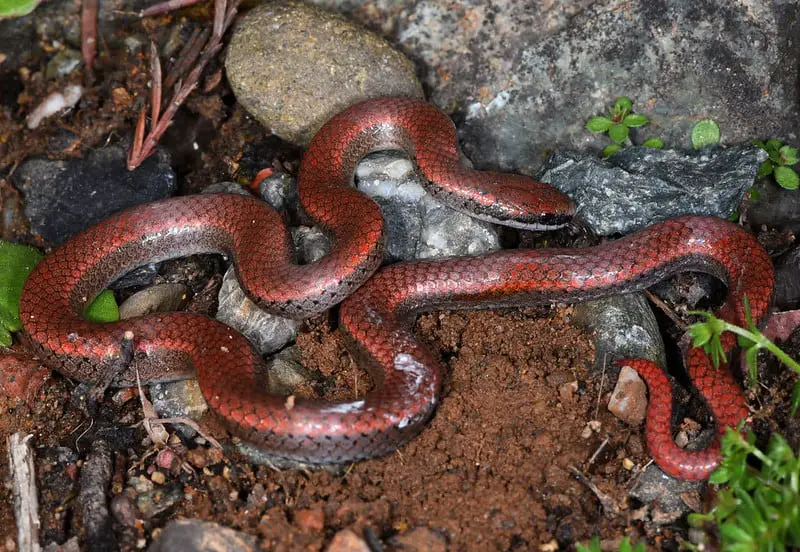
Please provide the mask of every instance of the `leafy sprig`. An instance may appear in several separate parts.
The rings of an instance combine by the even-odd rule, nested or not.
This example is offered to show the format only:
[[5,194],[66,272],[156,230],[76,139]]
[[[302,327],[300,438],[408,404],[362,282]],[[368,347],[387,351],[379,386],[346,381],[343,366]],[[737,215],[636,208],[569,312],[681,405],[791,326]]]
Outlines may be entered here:
[[[607,114],[590,118],[586,123],[585,127],[590,131],[596,133],[607,133],[614,143],[607,146],[603,151],[603,157],[607,157],[613,153],[622,149],[624,142],[629,141],[629,130],[649,124],[649,119],[644,115],[632,112],[632,102],[627,96],[621,96],[616,99],[613,105],[607,110]],[[663,141],[657,138],[649,138],[642,143],[643,146],[661,149],[664,145]]]
[[797,148],[785,145],[780,141],[776,139],[770,139],[765,142],[757,140],[753,143],[765,150],[769,156],[761,165],[758,171],[757,176],[761,177],[773,175],[777,183],[784,189],[793,190],[797,189],[800,185],[800,177],[796,171],[790,167],[797,164],[799,160]]
[[[765,349],[774,355],[784,364],[800,375],[800,364],[789,356],[758,329],[753,322],[749,302],[746,295],[743,300],[747,328],[743,328],[716,317],[712,314],[704,311],[690,311],[690,314],[702,316],[707,321],[693,324],[688,329],[694,347],[703,347],[715,366],[719,365],[720,360],[727,362],[725,352],[721,344],[721,336],[726,330],[736,334],[739,345],[744,350],[746,363],[748,367],[749,380],[750,386],[755,386],[757,373],[757,355],[760,350]],[[792,401],[792,415],[794,415],[800,405],[800,379],[794,385]]]
[[[646,548],[644,544],[640,542],[634,545],[631,544],[629,537],[624,537],[620,543],[618,548],[618,552],[645,552]],[[587,546],[579,543],[576,544],[576,548],[577,552],[602,552],[602,549],[599,537],[594,535]]]
[[[723,458],[720,465],[711,475],[710,482],[728,485],[719,491],[714,508],[706,514],[689,514],[689,523],[708,532],[716,526],[715,534],[722,550],[738,552],[753,551],[781,551],[800,546],[800,458],[780,435],[773,433],[765,453],[755,445],[755,435],[750,431],[745,438],[738,430],[729,427],[721,442]],[[686,544],[688,548],[699,550],[698,547]]]

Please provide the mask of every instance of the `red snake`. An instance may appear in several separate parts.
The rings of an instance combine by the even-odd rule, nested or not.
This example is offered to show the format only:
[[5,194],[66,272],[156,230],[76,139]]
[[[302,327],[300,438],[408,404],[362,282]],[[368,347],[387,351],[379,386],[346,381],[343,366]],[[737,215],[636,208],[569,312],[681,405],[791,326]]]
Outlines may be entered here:
[[[744,321],[742,298],[746,292],[755,321],[764,318],[773,289],[773,267],[765,251],[753,237],[736,225],[712,217],[684,217],[662,222],[619,240],[584,249],[507,250],[478,256],[399,263],[377,270],[383,255],[384,222],[377,204],[351,187],[355,166],[364,155],[374,150],[399,149],[407,152],[428,184],[429,192],[449,205],[484,219],[524,228],[551,227],[566,224],[574,213],[572,202],[558,191],[524,176],[473,171],[460,165],[454,126],[448,117],[430,104],[410,99],[388,98],[361,102],[328,121],[313,139],[302,161],[298,183],[301,203],[312,219],[334,238],[331,253],[311,265],[294,265],[292,242],[280,215],[255,198],[221,194],[178,197],[140,206],[112,216],[60,245],[35,268],[24,288],[20,306],[24,339],[51,368],[80,381],[102,381],[110,369],[119,368],[123,334],[133,335],[133,358],[113,383],[134,385],[137,371],[143,381],[168,380],[196,376],[209,406],[235,434],[278,456],[312,464],[338,464],[389,453],[418,433],[434,411],[439,399],[442,368],[438,359],[410,333],[414,314],[426,309],[485,308],[577,301],[640,290],[673,273],[688,270],[708,271],[728,282],[729,296],[719,315],[738,324]],[[109,324],[90,323],[80,316],[86,306],[105,286],[138,265],[201,252],[218,252],[233,258],[238,278],[248,295],[268,311],[301,319],[341,302],[340,328],[375,380],[375,389],[361,400],[330,402],[270,395],[262,385],[264,364],[245,338],[227,326],[202,315],[187,313],[156,314]],[[670,434],[672,388],[660,368],[643,360],[627,361],[645,377],[651,397],[647,415],[647,440],[650,452],[666,473],[685,478],[706,478],[719,460],[719,440],[702,451],[690,452],[677,448]],[[714,369],[703,353],[694,348],[688,355],[689,374],[710,407],[720,428],[738,423],[747,413],[742,392],[727,372]]]

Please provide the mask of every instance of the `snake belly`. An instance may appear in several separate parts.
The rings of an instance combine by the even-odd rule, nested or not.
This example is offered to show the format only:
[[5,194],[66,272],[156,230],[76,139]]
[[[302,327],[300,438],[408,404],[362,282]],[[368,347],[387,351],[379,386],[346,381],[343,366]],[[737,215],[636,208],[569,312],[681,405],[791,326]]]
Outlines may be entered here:
[[[20,306],[24,340],[51,368],[80,381],[102,381],[110,369],[118,368],[123,334],[133,334],[133,359],[113,383],[125,386],[140,381],[167,381],[195,375],[209,406],[235,434],[277,456],[313,465],[344,463],[390,453],[418,433],[435,410],[439,395],[442,369],[438,359],[408,330],[415,314],[429,309],[486,308],[578,301],[640,290],[678,271],[695,270],[709,272],[728,282],[728,299],[718,315],[737,324],[744,321],[742,298],[747,294],[755,321],[766,316],[774,279],[771,261],[757,240],[736,225],[712,217],[684,217],[663,222],[616,241],[585,249],[510,250],[478,256],[400,263],[377,270],[382,258],[385,230],[379,206],[350,186],[357,163],[370,151],[403,149],[415,163],[432,195],[453,208],[485,220],[521,228],[554,228],[567,223],[575,212],[571,200],[553,188],[520,175],[474,171],[460,165],[454,126],[447,116],[426,102],[400,98],[385,98],[358,103],[327,122],[312,140],[301,164],[297,190],[304,210],[333,239],[330,253],[312,265],[294,265],[292,240],[281,216],[261,201],[239,195],[213,194],[174,198],[139,206],[112,216],[60,245],[34,269],[23,290]],[[340,326],[377,385],[361,400],[331,402],[271,395],[263,387],[264,363],[244,337],[220,322],[192,313],[160,313],[108,324],[89,323],[80,316],[87,304],[112,281],[139,265],[208,251],[230,256],[244,291],[266,311],[301,319],[341,303]],[[704,478],[719,459],[718,443],[695,453],[680,450],[670,438],[671,386],[659,368],[640,360],[630,362],[646,379],[651,393],[647,424],[647,443],[658,464],[668,473],[681,477]],[[714,368],[702,352],[691,351],[687,360],[690,376],[710,406],[719,427],[737,423],[746,413],[744,395],[728,373]]]

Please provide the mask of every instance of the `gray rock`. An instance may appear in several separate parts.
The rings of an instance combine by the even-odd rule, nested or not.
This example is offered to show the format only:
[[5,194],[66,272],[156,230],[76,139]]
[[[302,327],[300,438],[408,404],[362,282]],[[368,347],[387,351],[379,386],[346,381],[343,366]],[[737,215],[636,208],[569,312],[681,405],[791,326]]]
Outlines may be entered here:
[[267,362],[267,383],[269,392],[280,395],[287,396],[293,393],[298,386],[315,381],[314,374],[302,365],[299,350],[294,346],[282,350]]
[[[208,408],[196,378],[163,383],[158,383],[150,386],[152,400],[154,408],[159,416],[163,418],[185,417],[197,420],[203,416]],[[180,429],[183,434],[190,438],[195,435],[195,431],[187,426],[179,425]]]
[[189,290],[184,284],[170,283],[165,283],[146,288],[134,294],[123,302],[119,308],[120,316],[123,320],[156,312],[165,312],[181,310],[188,301]]
[[160,149],[132,172],[126,168],[126,150],[120,145],[90,150],[84,158],[66,161],[32,158],[25,161],[18,167],[12,178],[13,184],[26,196],[25,214],[30,221],[32,230],[50,242],[59,243],[78,232],[116,212],[132,206],[164,198],[173,194],[176,189],[175,175],[170,166],[168,153]]
[[629,495],[651,506],[651,518],[654,523],[661,524],[671,523],[691,510],[681,498],[681,494],[701,490],[706,482],[674,479],[666,475],[655,465],[651,463],[639,477],[631,490]]
[[214,552],[224,550],[230,552],[250,552],[258,549],[255,537],[225,527],[215,523],[191,519],[170,521],[164,528],[159,538],[148,548],[148,552],[170,552],[174,551],[189,552]]
[[[623,2],[616,0],[535,3],[506,0],[487,2],[456,0],[449,2],[405,1],[405,9],[386,9],[380,14],[391,21],[379,21],[394,31],[402,48],[427,69],[423,74],[432,102],[451,110],[455,105],[465,119],[460,131],[464,149],[478,166],[534,172],[545,152],[554,148],[584,149],[589,143],[600,151],[610,140],[589,134],[582,126],[590,116],[600,113],[620,94],[632,97],[635,111],[648,115],[656,124],[645,128],[638,139],[653,135],[663,138],[669,148],[689,147],[689,129],[699,117],[712,116],[721,126],[725,143],[736,143],[758,137],[777,136],[796,141],[800,124],[797,59],[800,55],[800,23],[794,3],[729,3],[716,0],[681,0],[670,2]],[[354,17],[369,17],[370,11],[353,9]]]
[[402,154],[391,152],[381,152],[368,157],[359,164],[356,175],[358,189],[370,196],[378,203],[386,220],[388,237],[386,257],[390,261],[438,257],[479,254],[500,248],[498,230],[495,226],[452,210],[436,200],[425,191],[412,163]]
[[66,48],[55,55],[48,63],[45,70],[45,74],[46,78],[51,79],[59,78],[71,74],[82,62],[81,52],[72,49]]
[[[745,201],[742,211],[745,215],[744,218],[751,228],[757,229],[762,226],[781,231],[790,231],[796,234],[800,234],[800,193],[796,190],[785,190],[772,181],[770,177],[760,181],[755,185],[758,192],[758,199],[749,199]],[[793,169],[798,170],[797,165]]]
[[299,226],[291,229],[292,238],[296,249],[298,262],[302,264],[309,264],[318,260],[329,252],[331,245],[331,241],[320,229],[315,227]]
[[576,216],[599,235],[634,232],[658,221],[686,214],[701,214],[727,217],[737,208],[744,194],[753,184],[758,167],[765,157],[763,150],[754,146],[738,146],[728,148],[715,147],[697,151],[660,150],[643,147],[626,148],[604,160],[594,155],[563,151],[553,153],[539,172],[538,178],[571,196],[578,206]]
[[226,193],[244,195],[250,195],[250,193],[239,184],[234,182],[226,181],[215,183],[204,188],[201,193],[205,194],[218,193]]
[[282,172],[275,172],[270,176],[261,181],[259,185],[259,193],[263,199],[275,209],[279,211],[284,211],[297,208],[297,184],[296,179],[292,178],[289,174]]
[[296,324],[293,320],[281,317],[265,312],[246,296],[235,276],[235,272],[231,266],[226,272],[218,297],[219,307],[215,317],[245,336],[261,354],[268,354],[278,350],[294,339],[296,332]]
[[306,145],[319,128],[331,117],[357,101],[372,97],[393,95],[423,97],[423,92],[410,61],[375,34],[340,16],[316,7],[293,2],[277,3],[260,5],[250,11],[238,24],[231,38],[225,63],[228,79],[238,100],[253,116],[279,136],[292,142]]
[[627,294],[581,303],[575,305],[574,322],[595,334],[595,361],[593,369],[599,373],[604,369],[615,369],[612,365],[613,361],[624,358],[645,358],[665,366],[666,360],[663,343],[655,316],[642,294]]

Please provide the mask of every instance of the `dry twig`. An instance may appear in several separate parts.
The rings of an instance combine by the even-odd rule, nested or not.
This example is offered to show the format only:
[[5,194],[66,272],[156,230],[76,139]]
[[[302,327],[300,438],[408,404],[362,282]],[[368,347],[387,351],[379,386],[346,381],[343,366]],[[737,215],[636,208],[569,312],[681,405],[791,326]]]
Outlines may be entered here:
[[162,14],[174,10],[193,5],[201,1],[202,0],[169,0],[153,5],[139,12],[139,17],[147,17]]
[[87,73],[87,79],[90,79],[93,64],[97,50],[97,29],[98,7],[98,0],[82,0],[81,27],[81,52]]
[[[151,103],[151,120],[149,133],[145,136],[146,108],[141,110],[127,162],[128,169],[133,170],[154,152],[159,140],[170,124],[177,110],[181,106],[196,87],[204,69],[222,47],[222,38],[235,17],[240,0],[215,0],[215,8],[213,30],[210,38],[203,49],[194,67],[182,81],[175,77],[178,84],[172,98],[162,113],[161,108],[162,84],[160,61],[154,44],[151,44],[151,66],[152,80]],[[192,55],[195,48],[200,49],[198,44],[190,48],[184,48],[182,54]],[[189,66],[181,61],[176,66]]]

